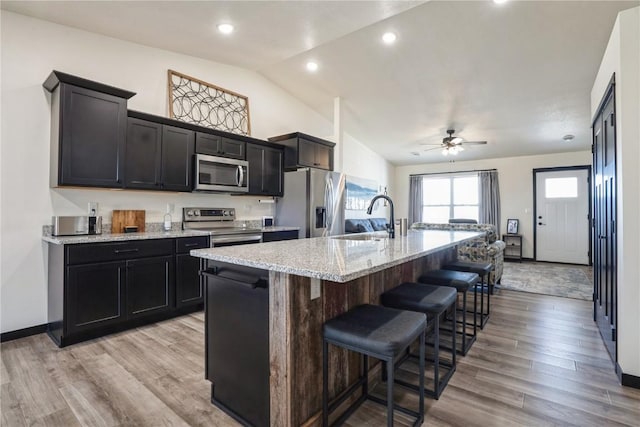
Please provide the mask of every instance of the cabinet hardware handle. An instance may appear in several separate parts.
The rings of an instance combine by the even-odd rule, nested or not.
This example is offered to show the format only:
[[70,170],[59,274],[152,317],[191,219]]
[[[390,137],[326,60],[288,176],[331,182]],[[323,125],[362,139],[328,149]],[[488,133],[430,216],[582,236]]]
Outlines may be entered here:
[[197,246],[200,244],[198,243],[189,243],[184,245],[186,246],[184,247],[192,247]]
[[114,252],[115,254],[128,253],[138,252],[140,250],[136,248],[137,249],[128,249],[114,250]]

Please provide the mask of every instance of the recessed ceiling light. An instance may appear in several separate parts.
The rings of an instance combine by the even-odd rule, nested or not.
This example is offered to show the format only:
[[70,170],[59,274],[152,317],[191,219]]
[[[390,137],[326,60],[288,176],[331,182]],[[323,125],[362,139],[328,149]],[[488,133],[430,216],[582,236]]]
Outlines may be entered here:
[[574,135],[568,134],[564,136],[563,137],[562,139],[567,142],[569,142],[573,140],[574,139]]
[[391,32],[387,32],[383,34],[382,39],[384,43],[389,45],[394,43],[396,41],[397,37],[395,33]]
[[234,26],[230,24],[226,23],[222,23],[224,24],[219,24],[217,27],[218,31],[223,34],[230,34],[233,32],[234,28]]
[[494,0],[492,1],[496,4],[503,4],[507,2],[509,0]]
[[306,65],[306,69],[311,72],[314,72],[318,70],[318,65],[317,63],[313,61],[309,61]]

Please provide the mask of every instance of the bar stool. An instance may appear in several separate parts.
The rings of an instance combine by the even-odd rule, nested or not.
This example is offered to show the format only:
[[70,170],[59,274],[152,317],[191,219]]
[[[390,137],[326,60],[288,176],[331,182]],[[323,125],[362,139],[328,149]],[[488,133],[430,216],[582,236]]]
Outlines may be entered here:
[[[381,301],[384,306],[405,310],[416,311],[427,315],[427,319],[433,321],[434,378],[432,390],[425,388],[425,392],[433,398],[438,399],[456,369],[456,335],[455,331],[456,305],[457,289],[452,287],[430,285],[410,282],[399,285],[393,289],[382,294]],[[451,334],[451,364],[446,364],[440,360],[440,318],[449,307],[453,307],[454,313]],[[415,389],[416,385],[397,379],[395,383]],[[439,371],[441,365],[448,368],[447,373],[440,378]],[[398,365],[402,364],[407,358],[399,360]]]
[[[480,322],[479,326],[483,329],[489,318],[490,312],[490,298],[491,292],[489,284],[489,275],[493,268],[493,264],[488,263],[461,261],[457,261],[455,262],[449,263],[443,266],[442,269],[463,272],[469,272],[478,274],[480,278]],[[484,296],[485,286],[487,293],[487,309],[485,314],[484,307]],[[477,292],[477,285],[474,291]]]
[[477,335],[477,322],[475,321],[477,309],[477,293],[474,293],[474,313],[473,334],[467,334],[467,326],[469,325],[467,321],[467,293],[479,280],[478,274],[474,273],[461,272],[448,270],[431,270],[419,277],[418,282],[427,284],[453,287],[457,289],[458,296],[462,296],[462,333],[462,344],[460,352],[463,356],[467,354],[471,346],[475,342]]
[[[355,401],[335,423],[339,424],[343,422],[367,399],[387,406],[387,427],[393,427],[394,409],[415,417],[414,426],[420,426],[424,419],[424,352],[427,321],[424,314],[365,304],[355,308],[326,322],[323,327],[323,427],[327,427],[330,413],[347,399],[362,385],[362,396]],[[420,341],[420,374],[419,407],[418,412],[393,404],[394,368],[394,360],[404,352],[418,337]],[[362,354],[363,358],[363,369],[360,379],[338,399],[329,406],[328,395],[328,358],[329,344]],[[368,393],[368,359],[369,355],[385,362],[388,377],[387,386],[387,401]]]

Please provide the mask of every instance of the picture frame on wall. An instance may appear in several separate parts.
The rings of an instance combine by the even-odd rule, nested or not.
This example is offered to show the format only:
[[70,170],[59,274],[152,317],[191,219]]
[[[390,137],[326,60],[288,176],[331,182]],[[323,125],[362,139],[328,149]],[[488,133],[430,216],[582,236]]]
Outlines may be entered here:
[[517,234],[518,232],[519,224],[519,220],[517,219],[508,219],[507,222],[507,234]]

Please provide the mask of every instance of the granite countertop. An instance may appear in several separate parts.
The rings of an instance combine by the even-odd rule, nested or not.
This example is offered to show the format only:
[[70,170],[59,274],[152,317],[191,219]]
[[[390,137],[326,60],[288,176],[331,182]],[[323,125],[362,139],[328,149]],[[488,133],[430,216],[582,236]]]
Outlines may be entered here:
[[[407,236],[398,236],[394,239],[389,239],[385,232],[356,234],[341,236],[315,238],[274,242],[257,245],[247,245],[193,250],[189,253],[193,256],[247,266],[337,282],[346,282],[454,246],[459,243],[483,235],[478,232],[435,230],[409,230]],[[348,238],[365,239],[371,240],[348,240]]]
[[301,228],[297,227],[279,226],[270,226],[266,227],[262,227],[262,231],[263,233],[270,232],[291,231],[299,230]]
[[[46,242],[54,244],[72,244],[93,243],[136,240],[174,238],[198,236],[207,236],[211,233],[207,231],[191,230],[183,230],[175,227],[170,231],[152,231],[136,233],[105,233],[98,235],[60,236],[53,236],[49,234],[45,234],[41,237]],[[270,227],[261,227],[261,232],[273,232],[299,230],[299,227],[274,226]]]
[[208,236],[210,232],[194,230],[174,230],[170,231],[156,231],[133,233],[106,233],[98,235],[64,236],[59,236],[43,235],[42,239],[49,243],[61,245],[72,244],[94,243],[107,242],[155,239],[173,238],[199,236]]

